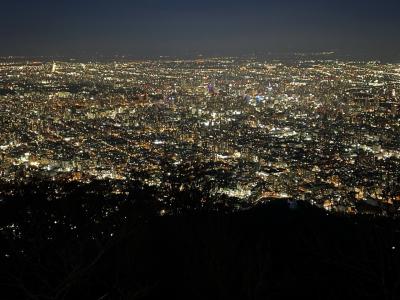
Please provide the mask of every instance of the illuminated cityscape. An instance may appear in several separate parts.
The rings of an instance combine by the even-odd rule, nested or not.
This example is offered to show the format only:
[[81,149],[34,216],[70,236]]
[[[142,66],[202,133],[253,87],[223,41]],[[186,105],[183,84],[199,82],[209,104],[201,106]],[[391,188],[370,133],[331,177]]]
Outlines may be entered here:
[[120,0],[0,0],[0,300],[147,300],[151,299],[216,300],[346,299],[385,300],[400,299],[400,75],[400,0],[201,0],[150,0],[142,1]]
[[400,64],[331,60],[327,59],[265,60],[255,58],[217,57],[188,60],[118,60],[109,62],[45,61],[3,59],[0,68],[0,150],[1,158],[0,171],[2,183],[28,182],[33,179],[86,182],[103,179],[119,182],[115,187],[115,193],[126,193],[124,183],[134,179],[158,189],[160,203],[176,189],[206,191],[210,199],[223,195],[249,205],[276,199],[304,200],[330,211],[357,213],[397,214],[400,202],[399,170],[400,166]]

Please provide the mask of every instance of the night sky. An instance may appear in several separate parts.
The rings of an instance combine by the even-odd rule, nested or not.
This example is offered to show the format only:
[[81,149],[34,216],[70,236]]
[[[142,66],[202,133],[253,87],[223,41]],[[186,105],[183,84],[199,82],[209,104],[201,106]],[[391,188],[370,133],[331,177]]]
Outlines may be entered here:
[[51,56],[66,56],[127,55],[137,57],[152,57],[162,55],[182,56],[191,55],[235,55],[272,52],[277,53],[300,52],[333,51],[356,56],[367,55],[383,59],[400,59],[400,1],[396,0],[371,1],[367,0],[243,0],[204,0],[200,1],[190,0],[109,0],[0,0],[0,33],[2,38],[0,50],[0,55]]

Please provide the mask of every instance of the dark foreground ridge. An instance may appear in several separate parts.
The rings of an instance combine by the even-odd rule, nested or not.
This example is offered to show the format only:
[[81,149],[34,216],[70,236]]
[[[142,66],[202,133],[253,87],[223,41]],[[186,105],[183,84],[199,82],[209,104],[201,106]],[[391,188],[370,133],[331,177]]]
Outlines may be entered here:
[[[59,186],[54,187],[50,197],[43,185],[25,185],[1,195],[0,210],[0,299],[246,299],[280,299],[292,296],[316,299],[400,299],[400,222],[393,218],[362,216],[327,215],[325,211],[302,202],[272,201],[247,210],[229,212],[224,203],[213,209],[200,209],[192,195],[179,195],[176,210],[181,213],[160,217],[160,204],[153,199],[151,189],[133,185],[128,196],[111,193],[107,184],[99,182],[91,186],[64,186],[62,190],[70,189],[67,194],[57,193]],[[49,183],[42,183],[49,189]]]

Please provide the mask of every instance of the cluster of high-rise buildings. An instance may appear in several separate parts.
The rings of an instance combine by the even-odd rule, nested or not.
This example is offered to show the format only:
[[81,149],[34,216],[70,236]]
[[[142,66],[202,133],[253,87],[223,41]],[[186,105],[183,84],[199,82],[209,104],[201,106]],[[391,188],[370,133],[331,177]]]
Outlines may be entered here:
[[51,180],[87,182],[96,179],[109,179],[115,182],[138,180],[147,185],[154,186],[166,196],[173,190],[196,189],[208,193],[211,199],[221,196],[234,198],[251,204],[276,199],[295,199],[309,201],[326,209],[352,213],[359,212],[384,213],[388,211],[396,212],[400,203],[400,64],[383,64],[375,62],[345,62],[333,60],[269,61],[225,57],[209,59],[96,62],[61,61],[53,62],[2,60],[0,66],[0,180],[4,182],[21,182],[36,178]]

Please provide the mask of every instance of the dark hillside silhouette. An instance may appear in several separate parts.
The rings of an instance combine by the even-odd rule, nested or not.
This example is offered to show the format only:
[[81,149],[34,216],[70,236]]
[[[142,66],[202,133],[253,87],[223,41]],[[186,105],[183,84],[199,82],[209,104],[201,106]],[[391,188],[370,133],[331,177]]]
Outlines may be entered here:
[[113,184],[105,180],[88,184],[41,182],[15,187],[3,186],[1,191],[14,190],[13,194],[3,193],[0,204],[0,281],[1,299],[229,299],[280,299],[293,296],[311,299],[399,299],[400,292],[400,224],[396,219],[367,216],[327,215],[325,211],[302,202],[291,205],[285,201],[272,201],[247,210],[229,212],[229,199],[217,199],[218,205],[213,207],[211,199],[205,201],[200,191],[177,193],[175,207],[170,208],[174,215],[160,216],[163,205],[155,198],[156,190],[133,182],[125,195],[112,193]]

